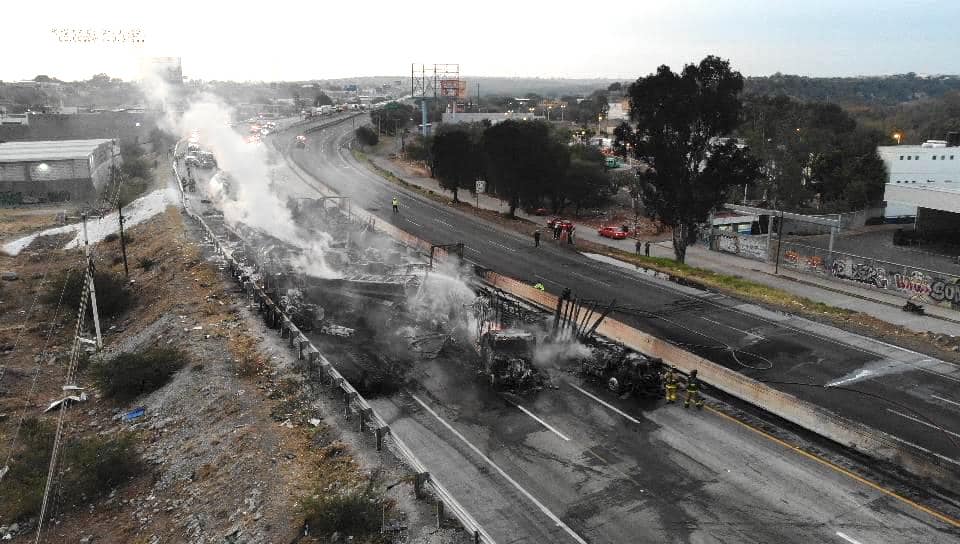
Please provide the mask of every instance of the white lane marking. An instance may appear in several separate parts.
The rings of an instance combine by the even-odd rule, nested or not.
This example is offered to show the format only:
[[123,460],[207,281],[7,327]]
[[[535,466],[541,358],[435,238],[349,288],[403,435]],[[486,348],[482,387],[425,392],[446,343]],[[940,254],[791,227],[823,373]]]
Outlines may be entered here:
[[925,421],[892,409],[888,408],[886,410],[891,413],[895,414],[915,422],[937,430],[958,438],[960,438],[960,434],[953,432],[936,425],[934,425]]
[[743,333],[747,335],[755,337],[762,340],[766,340],[763,336],[756,334],[746,330],[740,329],[718,321],[705,317],[701,316],[701,319],[715,324],[721,326]]
[[561,438],[566,441],[570,441],[570,438],[565,435],[526,409],[522,406],[516,405],[518,409],[519,409],[536,421],[549,430]]
[[421,227],[423,226],[409,219],[406,219],[406,221],[412,224],[418,226],[416,227]]
[[607,408],[636,424],[640,424],[640,421],[622,411],[616,407],[606,402],[587,391],[573,384],[568,384],[573,388],[597,402]]
[[478,254],[482,253],[480,251],[475,249],[468,246],[464,246],[467,250]]
[[948,399],[939,396],[935,394],[930,395],[934,398],[944,402],[958,406],[960,406],[960,402],[958,402]]
[[439,219],[435,219],[435,222],[439,223],[451,228],[455,228],[453,225],[444,221]]
[[587,544],[587,542],[562,521],[557,516],[512,478],[502,469],[470,442],[459,432],[443,419],[426,404],[414,394],[410,396],[447,429],[451,432],[494,469],[529,500],[535,504],[539,509],[559,527],[569,534],[574,540],[580,544]]
[[848,536],[843,533],[838,531],[836,534],[839,537],[851,544],[861,544],[860,542]]
[[512,252],[516,252],[516,250],[507,246],[488,240],[486,241],[492,245],[497,246],[503,249],[505,249]]

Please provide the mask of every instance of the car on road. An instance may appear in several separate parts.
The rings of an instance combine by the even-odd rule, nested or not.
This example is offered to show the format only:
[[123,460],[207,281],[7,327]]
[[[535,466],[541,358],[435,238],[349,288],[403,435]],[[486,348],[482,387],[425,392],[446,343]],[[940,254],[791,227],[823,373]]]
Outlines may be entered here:
[[600,236],[618,240],[626,239],[628,235],[628,231],[623,230],[621,227],[609,226],[601,226],[597,231]]
[[572,221],[564,219],[558,217],[554,217],[546,221],[546,226],[550,229],[554,229],[558,224],[564,227],[568,228],[573,225]]

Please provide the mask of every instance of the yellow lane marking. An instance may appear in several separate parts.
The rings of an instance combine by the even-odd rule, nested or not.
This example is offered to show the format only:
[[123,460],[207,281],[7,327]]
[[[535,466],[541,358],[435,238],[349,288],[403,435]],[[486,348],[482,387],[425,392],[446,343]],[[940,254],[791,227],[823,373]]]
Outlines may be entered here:
[[912,507],[924,512],[945,523],[960,528],[960,520],[934,510],[909,499],[893,491],[881,486],[829,461],[773,436],[766,432],[734,417],[706,405],[705,409],[719,416],[742,426],[798,454],[848,477],[858,482]]

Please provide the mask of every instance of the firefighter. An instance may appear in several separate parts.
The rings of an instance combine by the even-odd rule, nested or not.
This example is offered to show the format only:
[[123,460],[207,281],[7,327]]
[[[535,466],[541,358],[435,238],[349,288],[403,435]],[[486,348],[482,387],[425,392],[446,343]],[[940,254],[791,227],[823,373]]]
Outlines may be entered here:
[[534,247],[539,247],[540,245],[541,232],[540,232],[539,228],[534,231],[533,237],[534,239]]
[[542,292],[543,291],[545,291],[545,286],[541,283],[543,282],[537,282],[534,286],[534,288]]
[[392,205],[393,213],[399,213],[399,201],[398,197],[394,196],[392,199]]
[[696,369],[693,369],[688,378],[686,386],[686,392],[684,404],[684,408],[688,408],[692,402],[698,409],[702,409],[704,403],[699,393],[700,385]]
[[666,401],[669,403],[673,403],[677,401],[678,379],[674,368],[670,367],[665,376],[664,379],[666,394]]

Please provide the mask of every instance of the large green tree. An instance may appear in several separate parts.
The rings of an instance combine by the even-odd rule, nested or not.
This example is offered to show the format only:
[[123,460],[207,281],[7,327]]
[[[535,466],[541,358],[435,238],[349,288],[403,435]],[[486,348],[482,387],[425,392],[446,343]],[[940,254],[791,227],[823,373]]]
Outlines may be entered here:
[[759,175],[759,163],[727,136],[737,127],[741,111],[740,93],[743,87],[743,76],[730,68],[729,62],[714,56],[707,56],[698,64],[686,65],[681,73],[675,73],[667,66],[660,66],[656,73],[636,80],[629,88],[631,116],[637,127],[635,131],[622,135],[631,145],[635,157],[648,165],[642,197],[646,211],[672,229],[675,256],[678,261],[684,262],[688,244],[695,240],[697,225],[706,220],[710,212],[723,202],[730,187],[754,182]]
[[553,136],[549,125],[542,121],[519,121],[509,120],[490,127],[484,132],[482,145],[486,161],[486,171],[490,187],[494,193],[508,201],[510,217],[513,217],[517,208],[522,205],[537,206],[553,184],[564,177],[569,161],[569,152],[565,144],[557,141]]
[[435,159],[433,173],[438,180],[441,188],[452,192],[454,202],[458,202],[458,191],[462,189],[475,190],[475,182],[480,172],[480,152],[479,143],[467,128],[457,126],[453,129],[438,131],[432,142],[432,155]]

